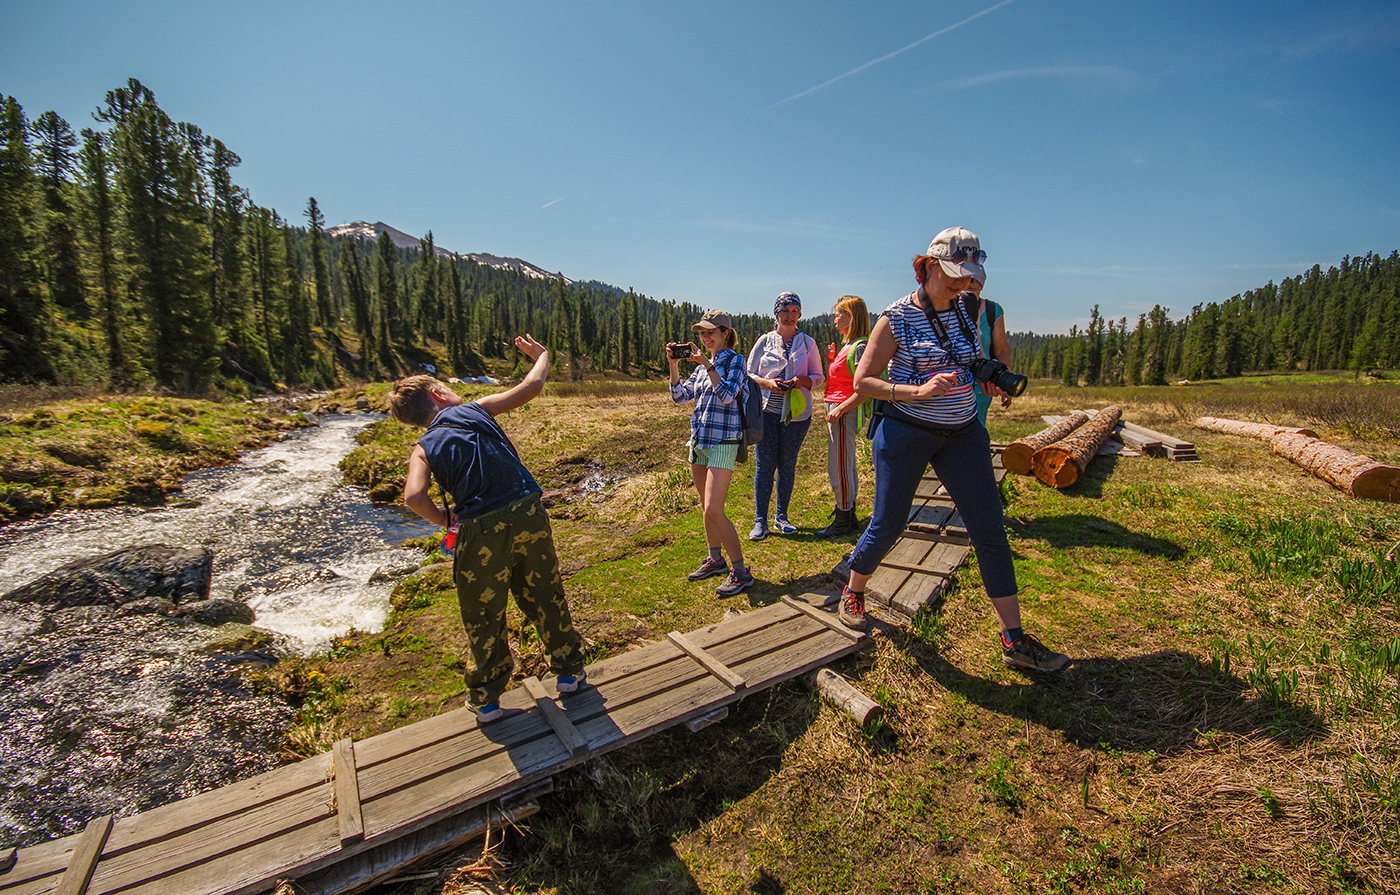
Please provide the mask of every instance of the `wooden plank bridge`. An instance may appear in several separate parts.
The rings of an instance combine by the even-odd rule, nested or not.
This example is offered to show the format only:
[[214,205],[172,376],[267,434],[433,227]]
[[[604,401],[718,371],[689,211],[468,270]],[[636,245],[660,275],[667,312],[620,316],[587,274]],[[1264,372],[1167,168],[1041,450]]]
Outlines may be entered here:
[[[866,584],[866,603],[892,610],[906,618],[912,618],[922,609],[938,602],[954,582],[956,573],[972,548],[964,523],[945,487],[931,470],[927,470],[920,481],[904,531]],[[995,479],[999,485],[1007,473],[1001,462],[1004,445],[992,444],[992,460]],[[848,554],[831,572],[838,580],[845,582],[849,576]]]
[[506,716],[483,727],[466,707],[361,741],[341,740],[330,752],[231,785],[132,816],[97,818],[82,833],[11,852],[0,877],[2,895],[250,895],[272,891],[283,881],[295,881],[293,892],[323,895],[359,890],[389,877],[405,864],[480,833],[488,824],[531,814],[530,797],[562,770],[683,722],[696,730],[745,695],[799,676],[871,645],[868,636],[844,628],[834,616],[835,596],[794,597],[589,665],[587,687],[560,700],[552,684],[531,678],[501,699]]

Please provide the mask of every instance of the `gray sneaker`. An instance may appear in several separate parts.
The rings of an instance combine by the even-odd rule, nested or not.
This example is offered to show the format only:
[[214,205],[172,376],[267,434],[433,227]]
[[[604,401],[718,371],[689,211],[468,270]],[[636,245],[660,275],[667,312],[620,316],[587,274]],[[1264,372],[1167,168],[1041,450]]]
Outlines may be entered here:
[[730,569],[724,560],[718,560],[707,556],[697,569],[688,574],[688,580],[696,581],[725,573]]
[[716,593],[721,596],[727,597],[736,595],[752,586],[754,581],[750,571],[746,569],[741,573],[731,570],[722,585],[716,588]]
[[841,596],[838,611],[838,617],[841,623],[850,629],[863,631],[867,628],[868,618],[865,609],[863,598],[864,594],[853,592],[846,586]]
[[749,536],[751,540],[756,541],[761,540],[767,537],[769,533],[769,529],[765,519],[756,519]]
[[785,517],[780,516],[775,518],[774,530],[781,535],[788,536],[798,533],[798,528],[789,522]]
[[1062,671],[1073,663],[1068,656],[1050,650],[1029,634],[1024,634],[1014,644],[1003,649],[1003,661],[1008,667],[1030,671],[1054,672]]

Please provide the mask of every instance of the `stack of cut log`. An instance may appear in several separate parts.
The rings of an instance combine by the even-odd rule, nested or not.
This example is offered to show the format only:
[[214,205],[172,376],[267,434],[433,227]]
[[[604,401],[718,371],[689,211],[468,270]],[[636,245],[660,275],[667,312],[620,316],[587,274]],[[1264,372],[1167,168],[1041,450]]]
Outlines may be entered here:
[[1354,453],[1320,439],[1310,430],[1202,416],[1194,424],[1200,428],[1255,438],[1269,443],[1275,452],[1355,497],[1400,503],[1400,468],[1380,463],[1367,456]]
[[1009,444],[1003,453],[1003,465],[1010,471],[1026,474],[1033,472],[1040,481],[1057,488],[1067,487],[1077,482],[1090,461],[1113,430],[1121,415],[1120,407],[1112,406],[1099,411],[1092,417],[1082,411],[1076,411],[1067,419],[1054,424],[1047,429]]

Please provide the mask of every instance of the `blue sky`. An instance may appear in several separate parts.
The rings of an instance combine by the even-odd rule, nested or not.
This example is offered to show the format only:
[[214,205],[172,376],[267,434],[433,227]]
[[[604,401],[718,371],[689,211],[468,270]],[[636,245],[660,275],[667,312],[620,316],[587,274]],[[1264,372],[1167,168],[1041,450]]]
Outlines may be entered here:
[[0,0],[0,92],[15,96],[31,118],[50,108],[81,129],[106,91],[138,77],[173,118],[194,122],[244,158],[234,177],[259,202],[301,222],[307,196],[316,196],[329,223],[379,220],[457,251],[516,256],[564,274],[731,312],[767,312],[779,291],[797,291],[812,314],[853,292],[878,309],[914,288],[910,261],[942,227],[962,225],[978,233],[989,255],[987,295],[1004,303],[1011,331],[1062,332],[1087,321],[1090,306],[1131,321],[1159,302],[1173,314],[1354,255],[1400,249],[1400,4],[1393,2],[1124,3],[1033,0],[842,3],[470,2],[93,2]]

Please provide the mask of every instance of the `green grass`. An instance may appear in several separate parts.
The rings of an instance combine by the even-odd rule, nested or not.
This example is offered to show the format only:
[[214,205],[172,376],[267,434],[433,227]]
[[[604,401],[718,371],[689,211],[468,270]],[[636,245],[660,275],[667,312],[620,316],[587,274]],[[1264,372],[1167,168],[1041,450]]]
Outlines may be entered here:
[[[1028,630],[1077,659],[1073,671],[1051,679],[1030,678],[1003,667],[975,560],[939,608],[877,635],[875,654],[846,660],[836,668],[886,709],[881,726],[866,730],[794,684],[743,699],[725,721],[695,734],[672,729],[556,779],[556,789],[525,836],[507,838],[499,877],[518,892],[1349,892],[1381,892],[1400,887],[1400,693],[1400,609],[1389,550],[1400,538],[1396,507],[1354,500],[1251,442],[1192,429],[1197,414],[1308,424],[1284,413],[1280,390],[1340,386],[1246,383],[1145,390],[1036,389],[993,419],[993,438],[1003,441],[1040,429],[1039,414],[1120,402],[1126,419],[1197,443],[1201,464],[1139,458],[1097,459],[1076,486],[1058,492],[1027,478],[1006,483],[1007,516]],[[611,386],[546,397],[502,421],[557,502],[551,511],[571,606],[594,659],[797,592],[832,586],[828,573],[852,542],[775,537],[743,547],[761,583],[733,601],[683,577],[705,553],[699,515],[681,450],[687,416],[652,385],[633,391]],[[402,585],[386,634],[355,635],[339,657],[306,664],[329,680],[307,714],[307,729],[362,737],[440,710],[461,692],[454,648],[460,633],[449,580],[436,571]],[[794,522],[810,532],[830,513],[822,428],[815,425],[803,451],[793,506]],[[1394,446],[1373,438],[1388,422],[1329,427],[1325,436],[1363,454],[1394,456]],[[370,437],[378,458],[362,465],[390,480],[411,439],[387,426]],[[749,465],[731,489],[730,514],[744,533],[753,508]],[[537,643],[511,615],[523,675],[543,672]],[[584,468],[620,476],[599,495],[575,490]],[[864,478],[858,509],[868,516],[872,482]]]

